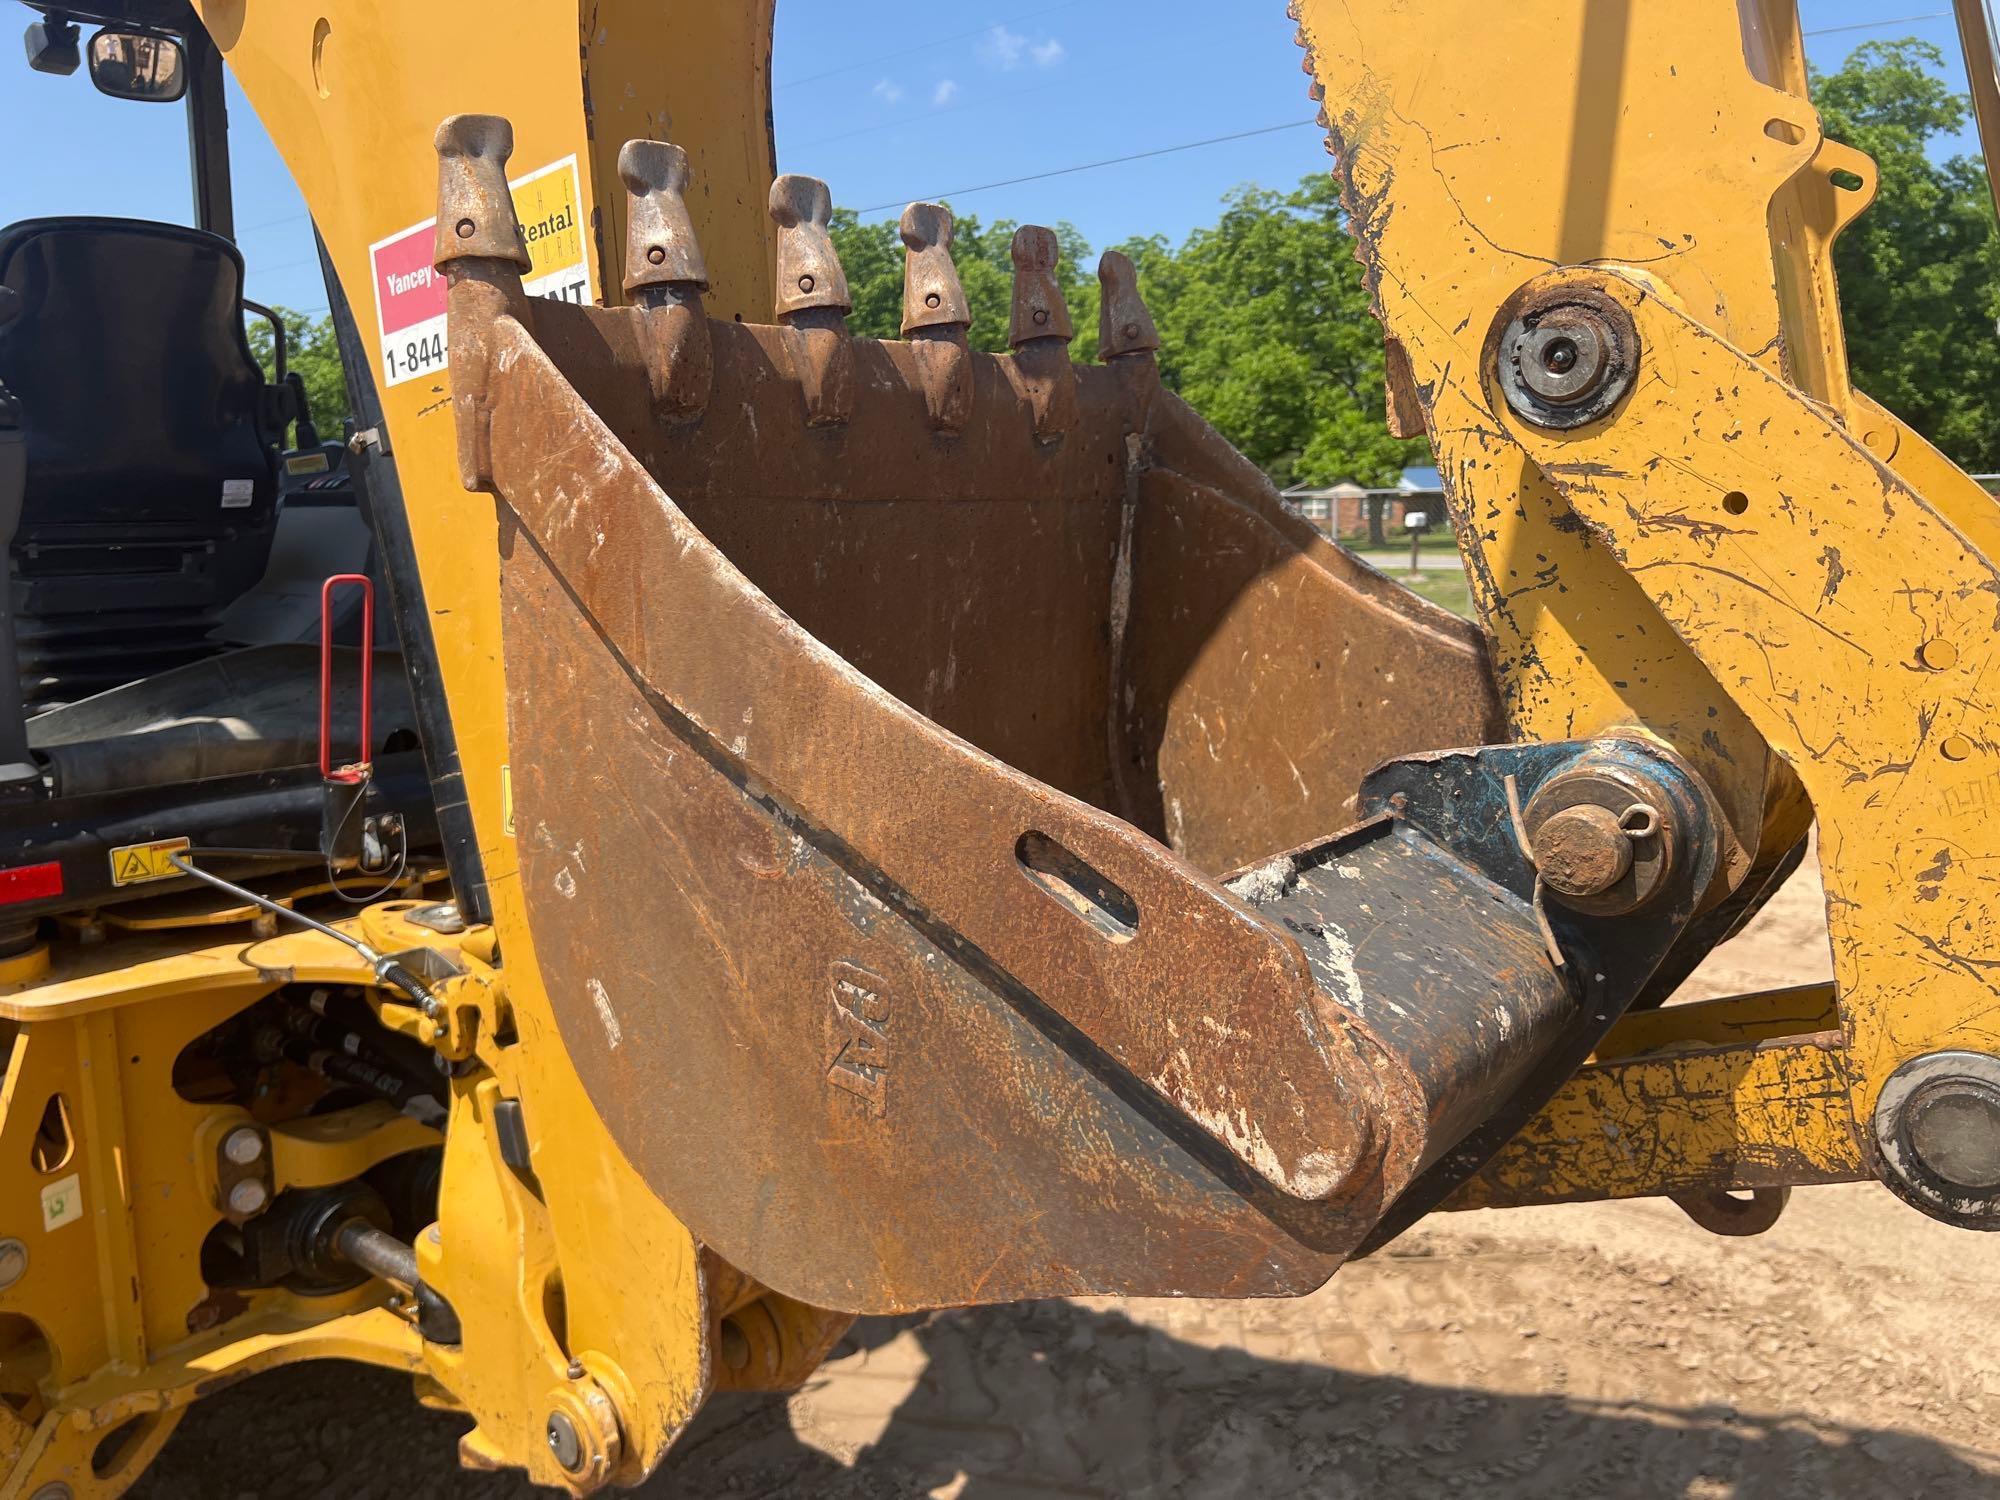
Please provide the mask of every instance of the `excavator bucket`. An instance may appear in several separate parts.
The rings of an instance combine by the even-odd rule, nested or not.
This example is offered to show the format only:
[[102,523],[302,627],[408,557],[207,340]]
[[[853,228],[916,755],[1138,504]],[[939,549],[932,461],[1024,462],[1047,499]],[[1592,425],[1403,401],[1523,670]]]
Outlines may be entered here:
[[[1715,872],[1714,808],[1684,765],[1642,741],[1505,747],[1481,637],[1330,545],[1160,381],[1155,331],[1126,258],[1104,257],[1100,365],[1075,366],[1050,231],[1018,233],[1009,356],[972,352],[946,209],[911,207],[902,341],[853,338],[824,183],[780,177],[775,326],[708,320],[680,150],[652,140],[627,144],[629,306],[601,308],[530,299],[504,171],[512,134],[502,119],[458,115],[441,126],[437,263],[445,274],[462,480],[498,503],[513,808],[529,927],[568,1054],[629,1162],[703,1243],[760,1284],[825,1309],[878,1312],[1086,1292],[1235,1296],[1302,1292],[1462,1182],[1557,1085],[1661,966]],[[1555,816],[1577,823],[1579,859],[1616,862],[1595,901],[1549,904],[1526,835]]]

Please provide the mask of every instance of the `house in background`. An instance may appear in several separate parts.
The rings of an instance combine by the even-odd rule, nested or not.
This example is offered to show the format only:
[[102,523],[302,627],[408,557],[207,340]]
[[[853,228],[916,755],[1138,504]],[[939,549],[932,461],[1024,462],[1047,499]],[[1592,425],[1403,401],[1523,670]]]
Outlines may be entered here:
[[1404,469],[1394,487],[1368,488],[1346,481],[1322,488],[1296,484],[1280,493],[1286,503],[1337,541],[1365,541],[1378,546],[1400,543],[1404,533],[1403,518],[1408,511],[1426,512],[1434,526],[1442,518],[1444,502],[1439,472],[1435,466],[1414,466]]

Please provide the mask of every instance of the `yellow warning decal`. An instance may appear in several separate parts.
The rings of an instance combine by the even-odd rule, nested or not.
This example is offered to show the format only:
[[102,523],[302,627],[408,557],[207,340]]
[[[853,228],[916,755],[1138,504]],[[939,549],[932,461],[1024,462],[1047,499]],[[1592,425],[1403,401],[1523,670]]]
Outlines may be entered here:
[[169,855],[186,852],[190,846],[189,838],[181,837],[113,848],[109,855],[112,882],[116,887],[176,877],[182,873],[169,862]]

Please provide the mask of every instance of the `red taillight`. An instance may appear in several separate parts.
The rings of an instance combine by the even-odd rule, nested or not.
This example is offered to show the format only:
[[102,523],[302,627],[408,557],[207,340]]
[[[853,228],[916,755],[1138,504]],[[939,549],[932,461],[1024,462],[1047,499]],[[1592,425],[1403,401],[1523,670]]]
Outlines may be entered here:
[[60,896],[65,889],[60,862],[51,861],[0,870],[0,904],[12,904]]

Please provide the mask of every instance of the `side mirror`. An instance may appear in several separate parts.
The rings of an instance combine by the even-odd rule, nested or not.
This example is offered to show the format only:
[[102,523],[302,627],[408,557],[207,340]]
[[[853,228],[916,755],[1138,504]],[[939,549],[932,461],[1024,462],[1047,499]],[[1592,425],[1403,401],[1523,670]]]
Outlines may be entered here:
[[187,86],[186,56],[179,39],[161,32],[105,29],[98,31],[88,43],[88,70],[95,88],[111,97],[148,102],[175,102],[184,96]]

